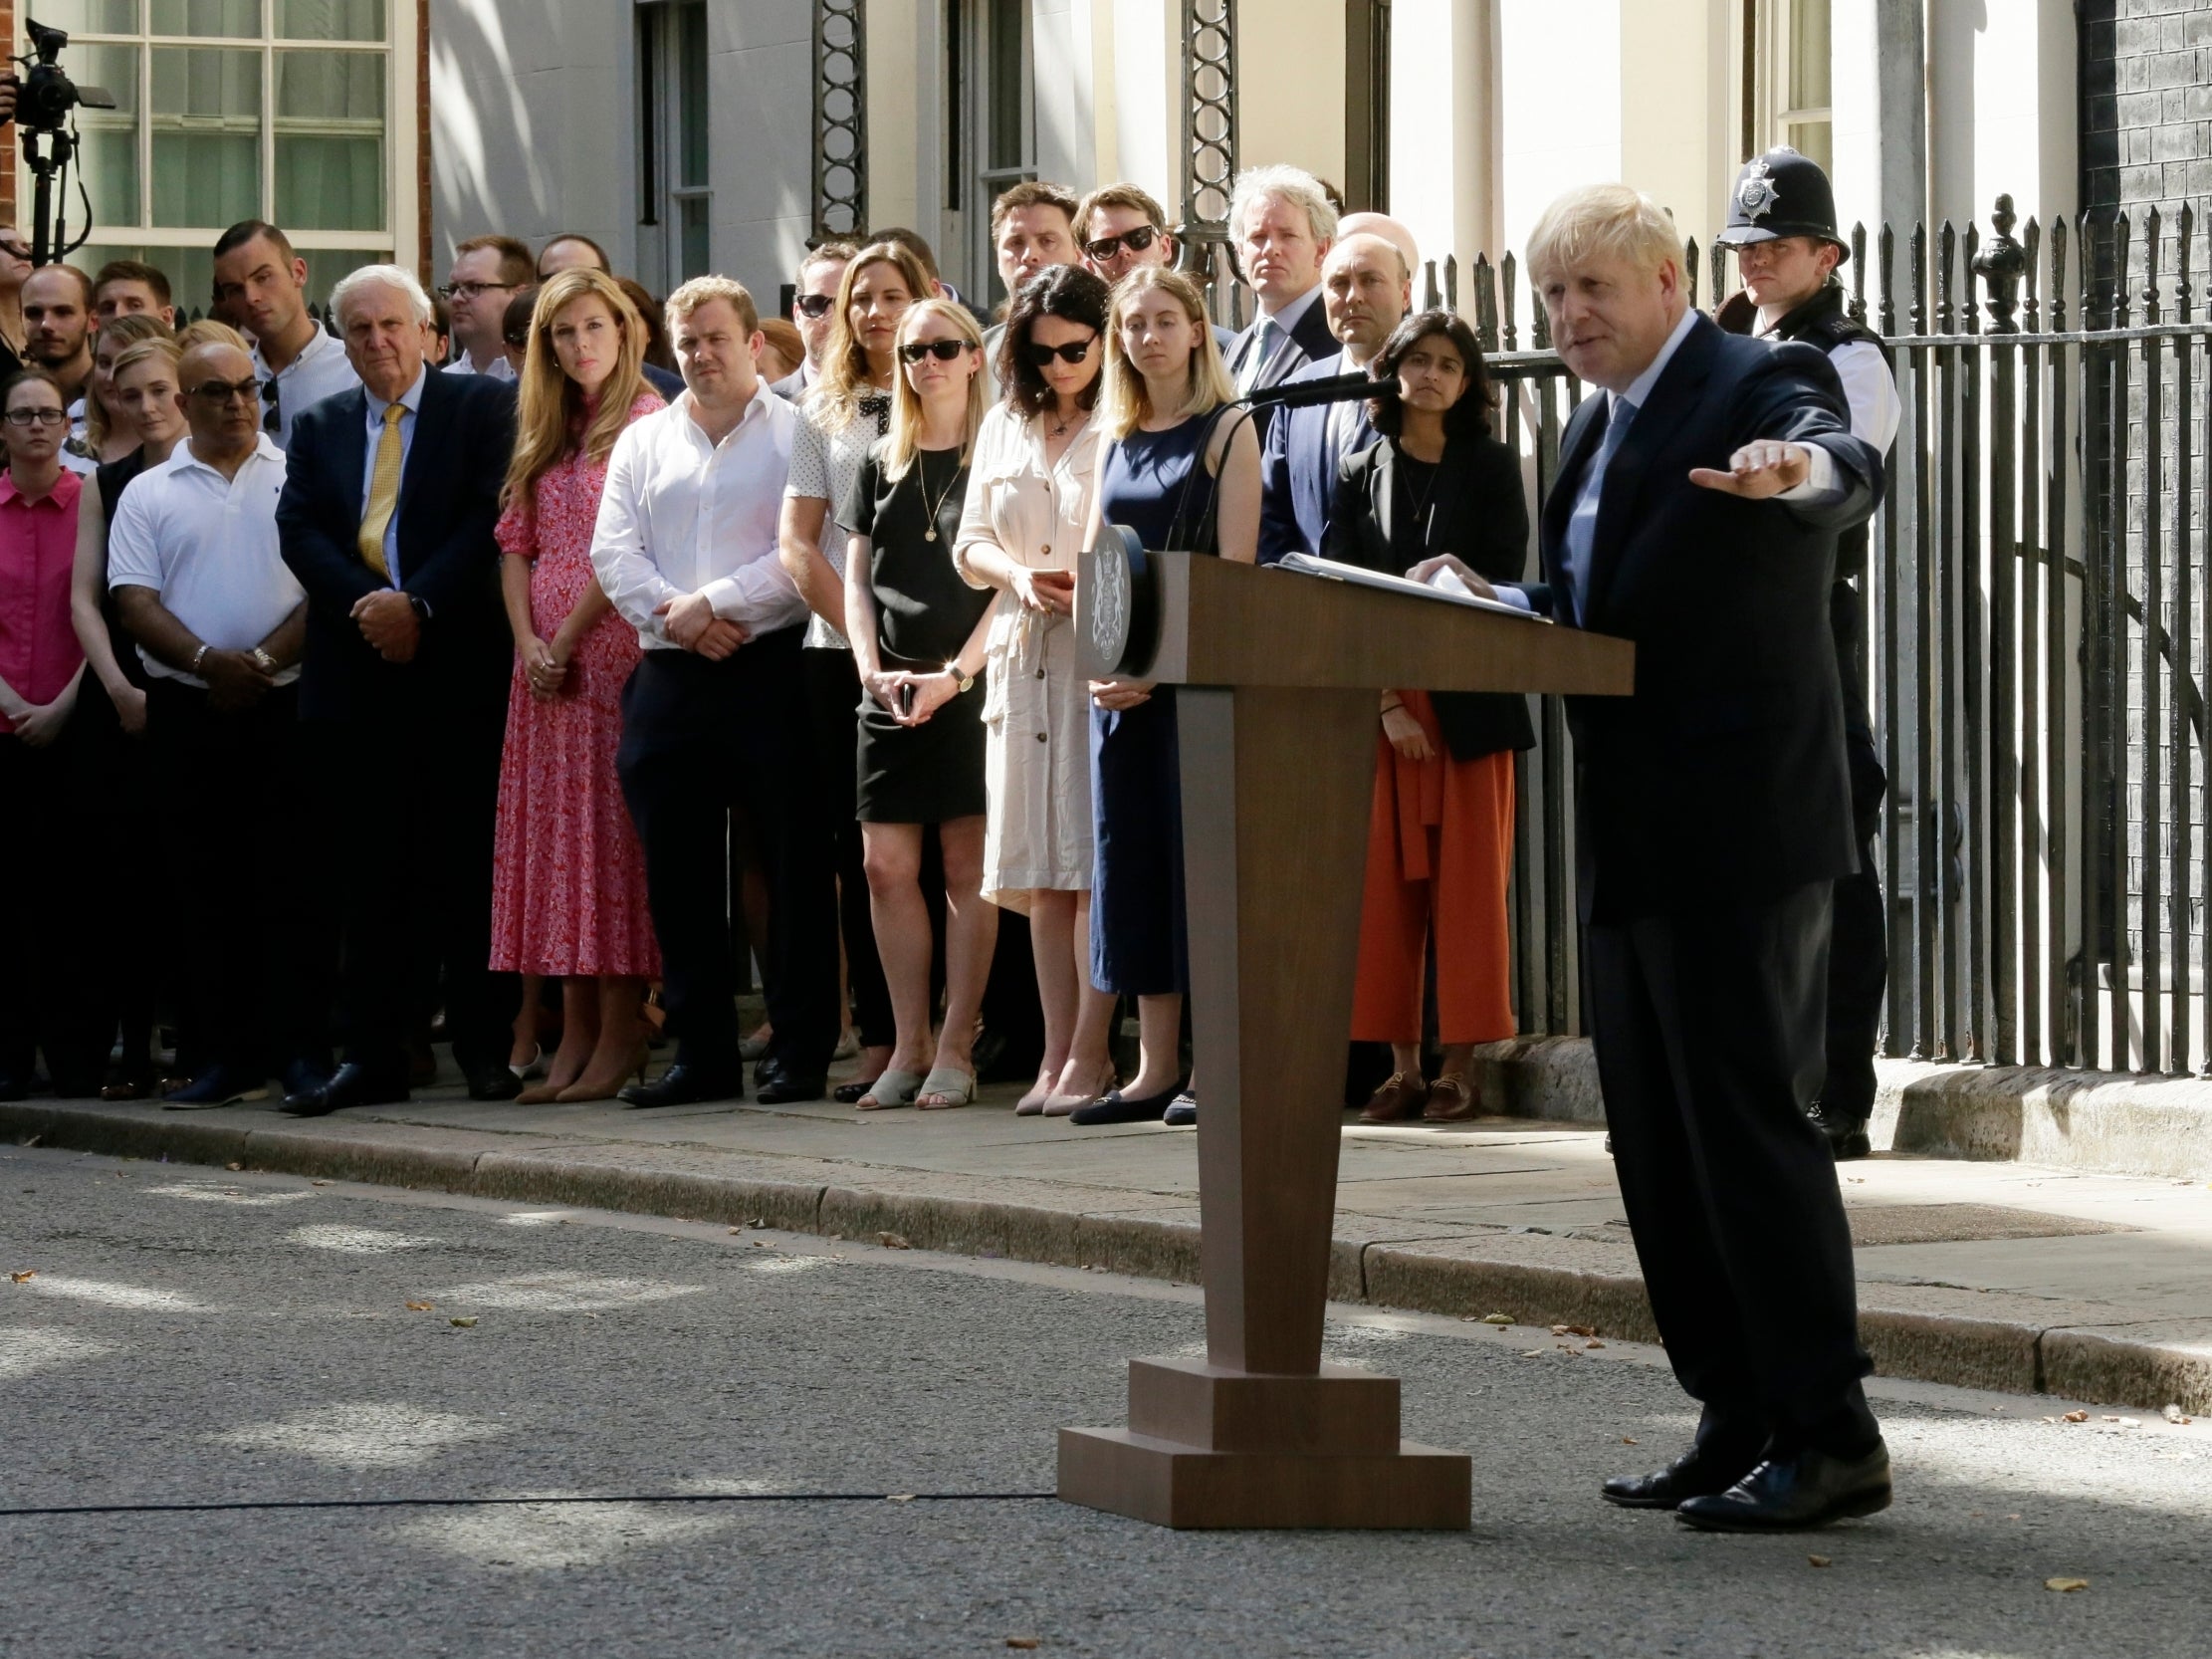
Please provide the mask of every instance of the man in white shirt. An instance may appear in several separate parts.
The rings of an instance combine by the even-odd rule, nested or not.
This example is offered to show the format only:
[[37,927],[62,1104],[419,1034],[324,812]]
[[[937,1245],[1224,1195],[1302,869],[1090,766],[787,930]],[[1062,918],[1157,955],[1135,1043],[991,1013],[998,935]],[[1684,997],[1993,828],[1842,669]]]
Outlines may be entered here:
[[217,303],[241,314],[254,344],[254,366],[262,381],[262,427],[281,449],[289,449],[294,420],[304,408],[360,384],[341,342],[321,327],[307,309],[308,268],[278,226],[251,219],[232,226],[216,241],[214,252],[214,293]]
[[458,243],[447,284],[439,291],[451,308],[451,337],[458,353],[442,371],[459,374],[480,374],[510,382],[517,377],[506,356],[503,335],[506,309],[515,295],[532,284],[537,266],[528,245],[513,237],[489,233]]
[[770,938],[763,985],[775,1037],[754,1079],[764,1102],[819,1098],[838,1032],[834,879],[828,849],[800,796],[811,773],[798,657],[808,610],[777,556],[777,525],[797,415],[758,377],[759,316],[748,290],[728,277],[687,281],[667,302],[668,320],[687,388],[673,405],[626,428],[610,456],[591,554],[600,584],[615,608],[638,630],[645,653],[624,692],[618,775],[645,853],[649,901],[664,962],[663,1002],[678,1055],[661,1078],[622,1090],[628,1104],[649,1108],[744,1095],[730,912],[726,821],[733,807],[746,812],[770,889]]
[[1236,179],[1227,220],[1244,277],[1253,291],[1259,314],[1238,338],[1228,365],[1240,395],[1272,387],[1311,361],[1336,350],[1321,300],[1321,265],[1329,251],[1337,230],[1337,212],[1317,178],[1293,166],[1271,165],[1247,170]]
[[170,1106],[213,1106],[261,1096],[273,1071],[302,1086],[322,1067],[317,976],[292,947],[302,874],[297,822],[266,804],[299,800],[297,676],[305,637],[305,592],[281,557],[275,510],[287,475],[285,457],[260,427],[259,379],[246,353],[212,343],[190,351],[179,365],[179,397],[191,431],[166,462],[134,479],[121,495],[110,534],[109,581],[149,674],[147,744],[168,814],[162,842],[173,860],[171,892],[180,912],[172,939],[182,952],[185,1048],[205,1061],[189,1085],[167,1097]]

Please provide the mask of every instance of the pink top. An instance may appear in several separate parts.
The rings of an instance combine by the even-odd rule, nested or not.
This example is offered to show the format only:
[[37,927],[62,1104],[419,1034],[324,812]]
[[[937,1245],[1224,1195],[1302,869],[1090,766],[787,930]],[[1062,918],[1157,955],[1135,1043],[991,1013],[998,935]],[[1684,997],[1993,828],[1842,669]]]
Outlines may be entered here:
[[[0,469],[0,679],[34,707],[53,701],[66,687],[85,659],[71,616],[71,587],[82,476],[64,469],[50,493],[34,502],[19,495],[11,470]],[[13,732],[13,723],[0,714],[0,732]]]

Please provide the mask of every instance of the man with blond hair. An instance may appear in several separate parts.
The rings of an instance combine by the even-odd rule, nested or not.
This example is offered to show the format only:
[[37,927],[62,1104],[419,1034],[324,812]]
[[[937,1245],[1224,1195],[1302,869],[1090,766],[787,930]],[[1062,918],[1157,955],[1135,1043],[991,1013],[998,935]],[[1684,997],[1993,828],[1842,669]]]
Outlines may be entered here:
[[1321,267],[1337,232],[1337,212],[1320,181],[1301,169],[1282,164],[1247,169],[1235,179],[1227,222],[1244,280],[1254,294],[1258,314],[1237,340],[1227,363],[1240,396],[1273,387],[1310,362],[1334,354],[1337,349],[1321,300]]
[[777,525],[798,415],[757,373],[764,341],[752,295],[733,279],[711,276],[688,280],[667,301],[668,323],[687,388],[672,405],[627,426],[611,452],[591,550],[597,577],[613,607],[637,629],[644,652],[625,689],[617,773],[644,851],[650,907],[664,962],[662,1001],[677,1055],[664,1075],[621,1091],[631,1107],[662,1107],[744,1096],[736,967],[729,925],[727,828],[732,809],[746,813],[769,885],[769,944],[763,982],[774,1038],[754,1078],[765,1102],[819,1098],[838,1034],[836,889],[828,848],[795,785],[810,775],[799,654],[809,610],[777,555]]
[[1695,1528],[1734,1531],[1796,1530],[1877,1512],[1890,1502],[1889,1460],[1861,1384],[1871,1365],[1859,1342],[1851,1241],[1827,1143],[1804,1112],[1823,1075],[1830,887],[1856,862],[1840,682],[1827,611],[1838,537],[1871,515],[1883,482],[1880,454],[1853,433],[1842,381],[1818,350],[1732,338],[1689,306],[1673,224],[1652,199],[1617,184],[1572,190],[1548,207],[1529,240],[1527,267],[1564,364],[1594,390],[1569,421],[1539,535],[1553,620],[1634,641],[1638,651],[1632,697],[1570,699],[1578,777],[1578,886],[1592,1034],[1623,1196],[1658,1325],[1678,1381],[1704,1408],[1691,1450],[1661,1472],[1607,1482],[1603,1496],[1622,1507],[1671,1509]]

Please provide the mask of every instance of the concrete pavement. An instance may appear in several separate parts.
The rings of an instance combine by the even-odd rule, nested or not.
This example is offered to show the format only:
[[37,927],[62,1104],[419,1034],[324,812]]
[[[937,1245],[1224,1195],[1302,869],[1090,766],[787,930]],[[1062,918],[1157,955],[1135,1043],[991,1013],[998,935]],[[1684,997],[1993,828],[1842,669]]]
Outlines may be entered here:
[[[401,1105],[301,1121],[256,1105],[193,1113],[95,1102],[0,1104],[0,1139],[731,1223],[754,1222],[860,1241],[891,1234],[919,1248],[1101,1269],[1190,1284],[1198,1277],[1195,1134],[1151,1124],[1092,1130],[1009,1113],[1010,1087],[961,1111],[862,1113],[826,1102],[769,1108],[743,1103],[635,1113],[609,1104],[532,1107],[471,1103],[448,1086]],[[2135,1407],[2212,1413],[2212,1184],[1887,1153],[1839,1172],[1859,1251],[1864,1335],[1884,1374],[1983,1388],[2078,1395]],[[1655,1336],[1612,1172],[1594,1125],[1498,1118],[1456,1127],[1358,1127],[1346,1114],[1331,1291],[1340,1301],[1475,1317],[1504,1312],[1523,1325],[1577,1324],[1633,1340]]]

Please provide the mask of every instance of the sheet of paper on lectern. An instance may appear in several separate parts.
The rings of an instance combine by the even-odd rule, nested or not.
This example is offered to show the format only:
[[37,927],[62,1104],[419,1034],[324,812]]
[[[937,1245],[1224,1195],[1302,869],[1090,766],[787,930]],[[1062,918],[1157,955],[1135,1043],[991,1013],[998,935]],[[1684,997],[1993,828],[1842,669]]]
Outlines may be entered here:
[[1440,570],[1429,585],[1337,561],[1299,553],[1286,555],[1270,568],[1392,592],[1431,600],[1439,600],[1496,613],[1527,621],[1549,621],[1532,612],[1502,600],[1486,598],[1471,592],[1448,569]]

